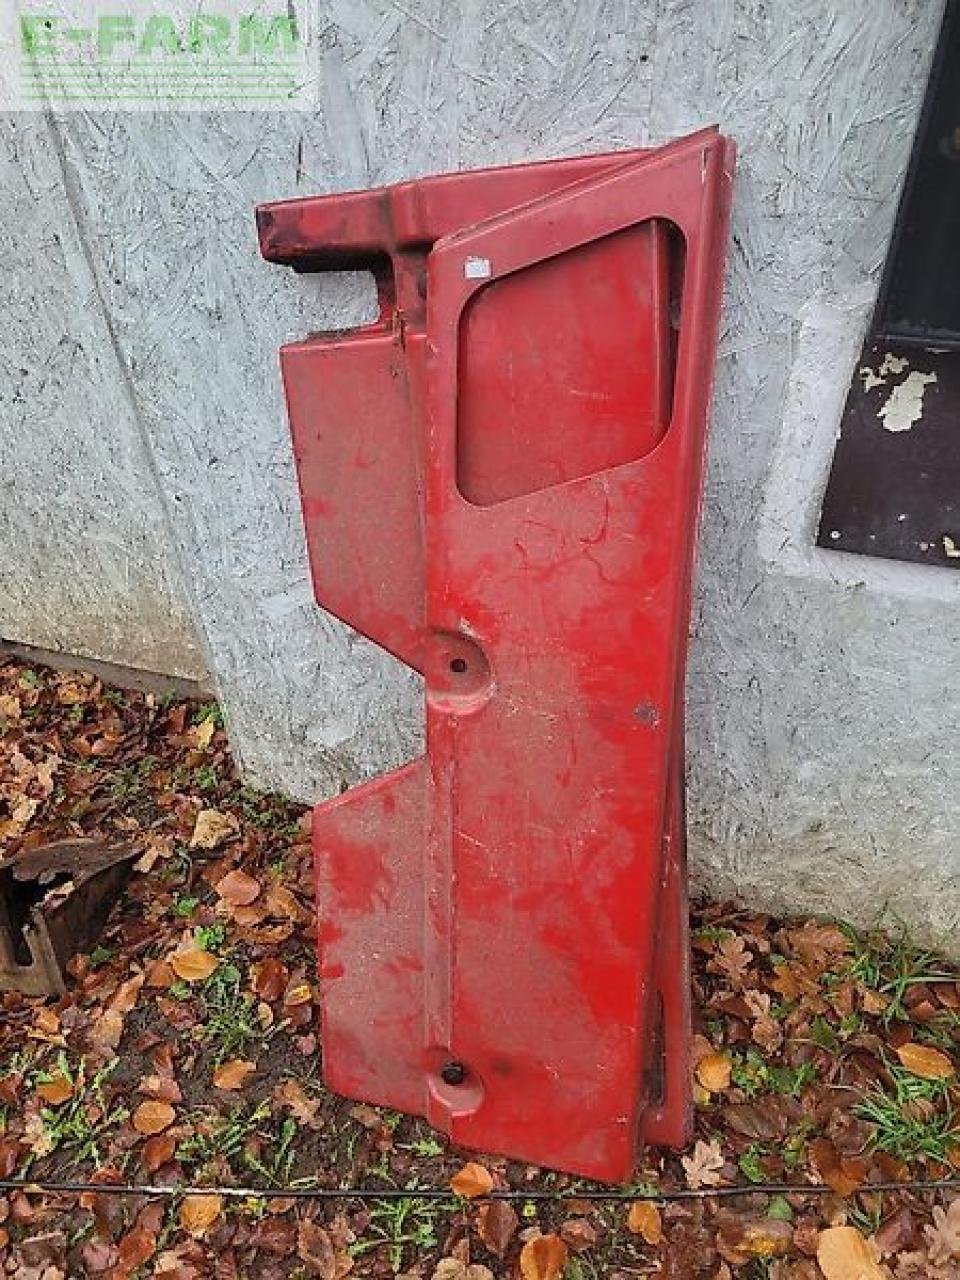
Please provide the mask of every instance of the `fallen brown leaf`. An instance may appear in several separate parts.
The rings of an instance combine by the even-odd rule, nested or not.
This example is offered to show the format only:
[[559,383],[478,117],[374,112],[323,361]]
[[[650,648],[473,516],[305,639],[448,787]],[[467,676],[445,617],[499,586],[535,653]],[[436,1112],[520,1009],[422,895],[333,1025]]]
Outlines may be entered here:
[[703,1087],[711,1093],[722,1092],[730,1087],[731,1081],[732,1061],[727,1054],[720,1052],[713,1052],[702,1058],[698,1063],[696,1069],[696,1078]]
[[458,1257],[449,1256],[440,1260],[432,1274],[431,1280],[494,1280],[493,1273],[485,1266],[481,1264],[468,1264]]
[[156,1235],[140,1227],[136,1227],[121,1238],[118,1244],[118,1257],[117,1264],[121,1275],[130,1276],[137,1272],[156,1253],[157,1241]]
[[865,1237],[854,1226],[837,1226],[825,1229],[821,1233],[817,1249],[817,1261],[827,1280],[886,1280],[886,1274],[876,1259],[874,1251]]
[[159,1133],[147,1139],[140,1151],[140,1162],[145,1171],[152,1174],[172,1159],[176,1148],[176,1140],[167,1133]]
[[146,971],[145,985],[149,988],[156,989],[168,989],[176,980],[176,975],[168,961],[158,958],[150,963]]
[[321,1123],[316,1116],[323,1102],[321,1097],[311,1098],[300,1084],[295,1080],[288,1078],[283,1081],[274,1092],[274,1097],[279,1104],[287,1108],[298,1123],[314,1130],[321,1128]]
[[210,977],[219,966],[219,960],[215,955],[201,948],[195,947],[183,951],[174,953],[168,960],[177,977],[184,981],[192,983],[204,980]]
[[278,1000],[286,989],[289,979],[289,972],[286,966],[278,959],[274,957],[269,957],[254,967],[253,976],[253,990],[263,1001],[274,1002]]
[[298,1225],[297,1232],[297,1256],[311,1268],[311,1274],[322,1280],[341,1280],[353,1269],[353,1258],[343,1249],[337,1247],[331,1235],[324,1227],[309,1219],[302,1219]]
[[9,1135],[0,1136],[0,1178],[10,1178],[14,1172],[19,1162],[21,1145],[17,1138]]
[[195,1238],[202,1238],[220,1217],[223,1203],[221,1196],[214,1194],[207,1195],[195,1194],[187,1194],[181,1204],[179,1218],[181,1227]]
[[204,809],[198,813],[194,829],[189,842],[189,847],[207,850],[212,850],[239,836],[239,822],[233,814],[226,814],[210,809]]
[[222,900],[233,906],[238,907],[248,906],[259,897],[262,887],[258,880],[239,869],[235,869],[227,873],[215,886],[215,891]]
[[911,1042],[907,1042],[896,1049],[897,1056],[905,1069],[913,1075],[930,1080],[948,1079],[955,1074],[955,1068],[950,1058],[940,1051],[931,1047]]
[[867,1162],[857,1158],[845,1158],[840,1156],[832,1142],[826,1138],[818,1138],[809,1144],[808,1152],[824,1183],[842,1197],[848,1197],[863,1183],[867,1172]]
[[631,1233],[641,1236],[650,1246],[656,1246],[662,1241],[663,1235],[662,1221],[660,1211],[657,1205],[650,1201],[634,1201],[631,1205],[627,1219],[627,1227]]
[[945,1208],[936,1205],[932,1211],[933,1225],[924,1225],[924,1233],[927,1243],[930,1260],[936,1265],[944,1266],[955,1260],[960,1260],[960,1195]]
[[476,1222],[477,1233],[485,1246],[498,1257],[503,1258],[519,1225],[519,1219],[511,1204],[502,1200],[494,1200],[479,1207]]
[[557,1235],[548,1234],[536,1237],[525,1244],[520,1254],[520,1269],[523,1280],[560,1280],[568,1255],[567,1245]]
[[150,1136],[160,1133],[171,1125],[175,1118],[174,1108],[168,1103],[156,1100],[147,1100],[140,1104],[133,1113],[132,1122],[134,1129],[139,1133],[146,1136]]
[[793,1227],[790,1223],[779,1219],[763,1218],[744,1218],[731,1214],[721,1216],[717,1238],[717,1247],[725,1261],[735,1266],[742,1266],[754,1258],[769,1259],[788,1256],[794,1249]]
[[468,1162],[450,1179],[449,1184],[454,1193],[466,1199],[474,1198],[488,1194],[493,1188],[494,1184],[492,1174],[483,1166],[474,1162]]
[[214,1087],[224,1091],[237,1091],[243,1088],[248,1079],[256,1072],[256,1063],[240,1059],[234,1059],[216,1068],[213,1077]]
[[72,1083],[65,1074],[60,1074],[51,1081],[39,1084],[36,1089],[37,1095],[50,1105],[55,1106],[59,1105],[73,1097],[75,1091]]
[[596,1245],[598,1237],[597,1229],[588,1218],[580,1216],[566,1218],[562,1223],[560,1229],[560,1237],[574,1254],[582,1253],[592,1248]]
[[691,1155],[680,1159],[684,1169],[688,1185],[692,1189],[708,1186],[717,1186],[721,1180],[719,1172],[725,1163],[718,1139],[714,1138],[708,1143],[698,1139]]

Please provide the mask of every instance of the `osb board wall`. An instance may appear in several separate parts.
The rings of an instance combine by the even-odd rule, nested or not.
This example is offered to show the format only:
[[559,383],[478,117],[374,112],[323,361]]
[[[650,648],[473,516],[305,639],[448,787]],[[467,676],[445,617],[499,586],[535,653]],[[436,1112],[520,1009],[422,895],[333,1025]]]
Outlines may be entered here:
[[[63,184],[85,239],[102,309],[126,371],[138,429],[160,478],[167,532],[223,698],[234,742],[252,779],[315,799],[404,760],[418,748],[421,717],[415,678],[312,605],[275,358],[281,341],[369,314],[369,282],[346,277],[318,284],[258,261],[250,209],[261,200],[375,184],[445,169],[637,146],[716,121],[739,142],[740,159],[717,385],[690,679],[691,834],[698,882],[766,905],[838,910],[863,920],[888,902],[926,936],[947,934],[958,918],[956,727],[950,705],[960,618],[951,575],[814,551],[814,526],[839,413],[884,253],[940,13],[934,0],[740,0],[549,0],[403,0],[340,0],[326,5],[315,52],[323,106],[316,115],[65,116],[35,123],[20,145],[33,158],[57,140]],[[84,390],[90,433],[102,430],[104,391]],[[164,539],[155,536],[142,554],[158,558]]]
[[24,114],[0,119],[0,261],[3,278],[3,317],[0,371],[0,639],[193,679],[204,674],[197,631],[183,597],[160,496],[138,428],[138,405],[132,376],[115,344],[111,314],[102,297],[100,271],[90,264],[88,227],[72,205],[61,162],[60,140],[42,117]]

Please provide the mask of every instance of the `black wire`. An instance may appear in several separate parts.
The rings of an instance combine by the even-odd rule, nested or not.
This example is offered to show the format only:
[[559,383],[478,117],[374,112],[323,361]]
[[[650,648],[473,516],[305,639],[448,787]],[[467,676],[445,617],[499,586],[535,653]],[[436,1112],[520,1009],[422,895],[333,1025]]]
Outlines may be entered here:
[[[1,1179],[0,1192],[19,1191],[36,1194],[75,1194],[92,1193],[131,1196],[137,1195],[172,1198],[183,1196],[220,1196],[233,1199],[356,1200],[368,1201],[427,1200],[464,1204],[463,1199],[446,1188],[386,1188],[352,1187],[330,1188],[276,1188],[140,1184],[115,1184],[107,1182],[33,1181],[26,1179]],[[818,1184],[767,1183],[755,1185],[721,1186],[695,1189],[602,1191],[594,1190],[555,1192],[538,1189],[527,1190],[505,1189],[474,1198],[478,1202],[490,1200],[556,1202],[575,1200],[612,1203],[643,1201],[660,1203],[766,1195],[814,1196],[836,1194],[829,1186]],[[960,1190],[960,1178],[868,1183],[860,1186],[853,1194],[905,1191]]]

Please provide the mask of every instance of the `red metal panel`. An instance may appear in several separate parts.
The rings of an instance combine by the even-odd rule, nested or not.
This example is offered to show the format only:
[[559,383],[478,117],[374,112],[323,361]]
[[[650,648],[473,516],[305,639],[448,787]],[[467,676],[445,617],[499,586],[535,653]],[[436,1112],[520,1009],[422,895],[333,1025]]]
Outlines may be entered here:
[[657,1141],[683,1141],[689,1129],[688,1000],[682,818],[682,685],[691,570],[732,164],[732,146],[711,130],[660,150],[430,178],[391,189],[290,202],[258,211],[264,256],[308,269],[366,265],[378,275],[382,312],[376,325],[287,347],[282,356],[317,600],[426,675],[427,756],[317,809],[314,822],[324,997],[324,1071],[336,1090],[427,1116],[457,1141],[599,1178],[628,1178],[640,1130]]

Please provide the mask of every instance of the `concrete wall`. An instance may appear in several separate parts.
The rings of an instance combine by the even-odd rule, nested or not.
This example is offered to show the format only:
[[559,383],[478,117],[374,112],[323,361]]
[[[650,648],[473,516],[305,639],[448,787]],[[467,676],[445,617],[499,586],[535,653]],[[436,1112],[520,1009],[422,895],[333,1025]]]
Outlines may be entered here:
[[[158,472],[169,547],[186,587],[180,602],[201,630],[238,752],[252,780],[316,799],[415,753],[422,721],[415,678],[312,605],[274,351],[284,339],[362,319],[371,307],[367,281],[299,278],[258,261],[250,209],[259,200],[380,183],[431,171],[654,143],[717,120],[742,148],[717,384],[689,690],[691,837],[698,883],[766,906],[837,911],[865,921],[888,902],[921,936],[944,939],[960,917],[956,724],[950,693],[960,632],[960,576],[814,550],[814,526],[841,408],[886,246],[940,13],[934,0],[568,0],[532,1],[329,0],[316,45],[324,108],[316,115],[62,116],[22,136],[21,166],[56,151],[63,191],[82,233],[108,331],[92,349],[105,362],[113,340],[128,390],[139,441]],[[114,418],[117,390],[84,386],[87,440]],[[163,537],[150,537],[141,578],[155,580]],[[145,470],[142,495],[123,494],[117,510],[154,502]],[[18,526],[16,555],[31,556],[37,537]],[[90,479],[78,464],[70,488],[85,493]],[[43,276],[37,248],[21,269]]]

